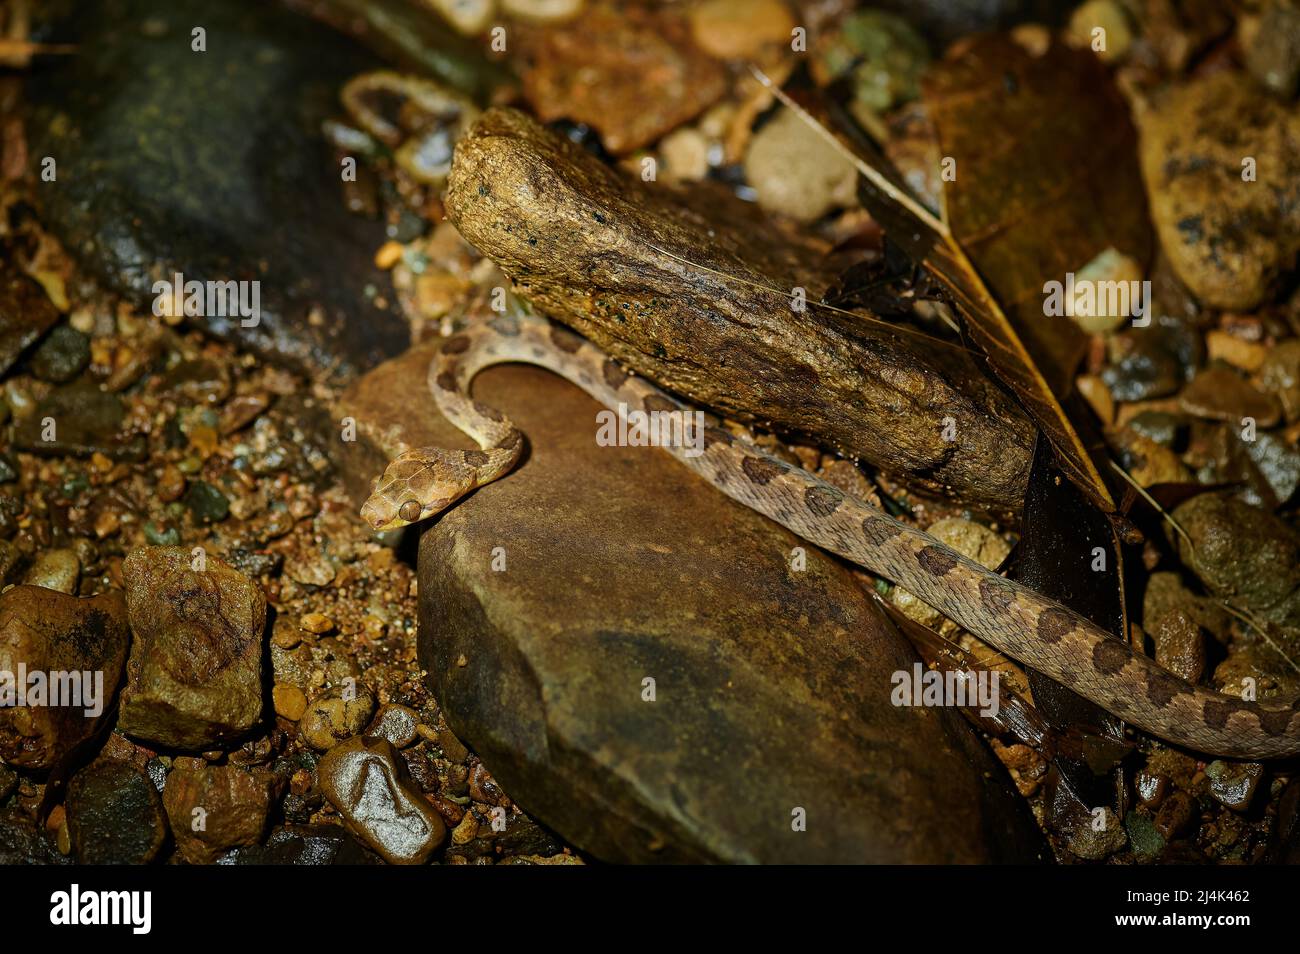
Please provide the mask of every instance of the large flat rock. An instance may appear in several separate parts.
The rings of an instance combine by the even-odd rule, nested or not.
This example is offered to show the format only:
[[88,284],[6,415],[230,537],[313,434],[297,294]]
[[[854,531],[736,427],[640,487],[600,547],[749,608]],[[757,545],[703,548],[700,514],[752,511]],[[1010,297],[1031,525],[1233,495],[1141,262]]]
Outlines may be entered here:
[[[622,861],[838,862],[976,862],[1033,860],[1043,848],[1036,827],[1005,773],[954,710],[895,708],[890,702],[890,676],[917,660],[910,647],[878,614],[862,588],[843,567],[812,549],[802,573],[787,568],[796,539],[774,523],[728,500],[657,449],[596,446],[596,402],[554,375],[534,368],[489,369],[476,381],[475,396],[511,415],[530,437],[529,457],[516,472],[472,495],[423,532],[420,548],[420,659],[453,728],[479,754],[512,798],[567,839],[603,859]],[[339,411],[359,420],[354,468],[407,445],[471,446],[421,395],[429,348],[424,346],[362,378]],[[807,831],[792,831],[794,809],[806,810]],[[496,547],[504,548],[505,571],[491,569]],[[655,680],[655,701],[643,699],[646,678]]]

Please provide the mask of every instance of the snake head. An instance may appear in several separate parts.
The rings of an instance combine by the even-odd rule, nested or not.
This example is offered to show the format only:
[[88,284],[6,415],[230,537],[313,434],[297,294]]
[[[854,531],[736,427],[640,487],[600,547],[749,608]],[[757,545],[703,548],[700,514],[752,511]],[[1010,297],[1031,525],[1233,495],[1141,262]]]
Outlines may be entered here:
[[361,517],[376,531],[392,530],[428,519],[445,509],[476,486],[473,468],[466,464],[464,452],[429,448],[420,448],[403,453],[391,462],[377,481],[372,493],[361,508]]

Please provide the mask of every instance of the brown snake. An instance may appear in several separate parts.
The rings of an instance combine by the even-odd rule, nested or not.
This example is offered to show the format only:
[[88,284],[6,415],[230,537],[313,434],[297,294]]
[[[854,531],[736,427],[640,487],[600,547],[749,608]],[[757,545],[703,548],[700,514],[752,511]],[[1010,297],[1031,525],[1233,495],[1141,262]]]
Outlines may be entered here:
[[[683,464],[731,498],[773,520],[800,537],[900,585],[999,650],[1072,689],[1114,715],[1168,741],[1210,754],[1250,759],[1283,757],[1300,753],[1300,709],[1245,701],[1191,684],[1171,674],[1071,610],[968,559],[922,531],[910,527],[717,427],[706,427],[700,453],[686,446],[664,447]],[[378,531],[426,520],[474,489],[508,474],[523,453],[523,434],[499,412],[468,397],[470,381],[482,368],[507,361],[537,364],[575,383],[607,407],[690,414],[692,410],[626,370],[581,337],[538,317],[503,315],[447,339],[430,366],[429,387],[442,414],[481,445],[475,450],[420,448],[403,453],[389,464],[362,509],[362,517]]]

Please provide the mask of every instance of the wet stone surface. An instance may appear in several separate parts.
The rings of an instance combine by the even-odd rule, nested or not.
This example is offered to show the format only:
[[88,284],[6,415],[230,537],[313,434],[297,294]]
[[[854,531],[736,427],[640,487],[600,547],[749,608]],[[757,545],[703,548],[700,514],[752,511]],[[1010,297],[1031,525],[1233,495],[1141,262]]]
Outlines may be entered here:
[[[476,386],[476,396],[510,415],[530,437],[529,458],[510,478],[481,489],[422,534],[420,659],[457,735],[482,757],[514,800],[566,839],[604,859],[623,861],[1033,861],[1041,848],[1037,831],[1001,770],[954,711],[895,708],[882,688],[915,658],[848,573],[810,548],[807,571],[794,574],[785,563],[798,541],[775,525],[718,494],[656,448],[597,448],[587,424],[597,406],[575,388],[536,368],[488,370]],[[424,377],[428,351],[420,348],[373,373],[375,387],[388,396],[406,394]],[[358,415],[358,433],[392,440],[394,423],[364,378],[348,406]],[[463,447],[464,436],[433,414],[401,420],[398,442]],[[821,820],[796,836],[790,827],[796,807]],[[507,572],[487,573],[493,546],[506,545]],[[656,679],[656,702],[643,700],[645,678]],[[581,488],[570,479],[575,472],[589,475]]]
[[[337,167],[320,133],[321,121],[334,112],[338,87],[351,76],[375,65],[373,59],[333,32],[265,3],[235,2],[213,5],[197,0],[106,0],[54,33],[58,40],[79,44],[79,55],[48,62],[30,76],[29,95],[35,107],[27,127],[33,153],[57,159],[58,179],[36,190],[50,226],[93,275],[145,305],[153,305],[153,283],[179,272],[189,281],[260,281],[261,321],[256,327],[244,327],[239,316],[194,318],[208,331],[301,366],[356,370],[397,352],[407,343],[405,324],[392,312],[379,309],[365,290],[388,284],[370,261],[383,236],[382,226],[346,212]],[[207,54],[191,51],[190,29],[198,22],[206,29]]]

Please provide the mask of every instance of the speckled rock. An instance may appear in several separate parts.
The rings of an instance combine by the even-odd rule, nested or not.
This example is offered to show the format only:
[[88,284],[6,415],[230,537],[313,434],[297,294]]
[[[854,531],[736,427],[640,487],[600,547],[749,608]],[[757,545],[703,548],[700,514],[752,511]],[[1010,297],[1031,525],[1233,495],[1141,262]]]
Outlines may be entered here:
[[783,107],[751,140],[745,163],[746,178],[757,193],[760,205],[768,211],[787,216],[801,223],[813,222],[832,210],[854,203],[858,174],[856,168],[847,158],[818,135],[793,111]]
[[[726,74],[720,65],[692,43],[689,25],[679,10],[655,5],[625,4],[595,0],[579,19],[517,32],[522,90],[535,114],[544,122],[565,119],[589,125],[598,132],[606,149],[618,155],[646,146],[703,111],[726,92]],[[645,83],[653,75],[654,96],[645,96]]]
[[[420,551],[419,657],[454,732],[477,753],[511,799],[570,842],[604,859],[622,861],[1033,861],[1041,849],[1040,835],[1008,778],[954,710],[895,708],[889,701],[890,676],[917,659],[848,571],[809,547],[804,571],[790,567],[799,539],[724,497],[655,448],[598,447],[591,438],[596,405],[575,388],[537,368],[490,368],[475,384],[475,396],[510,415],[530,437],[529,457],[515,473],[475,493],[423,532]],[[421,444],[462,447],[465,438],[434,414],[403,418],[402,438]],[[400,396],[424,375],[423,364],[397,362],[373,372]],[[490,570],[495,546],[505,546],[506,572]],[[806,811],[807,831],[792,830],[797,808]]]
[[262,771],[248,771],[235,765],[209,766],[200,759],[178,759],[166,779],[162,800],[180,854],[191,864],[210,864],[229,849],[257,844],[265,833],[271,811],[276,784],[274,776]]
[[[1300,248],[1300,113],[1261,93],[1249,77],[1236,70],[1219,70],[1183,83],[1141,117],[1141,156],[1153,220],[1172,267],[1188,287],[1206,306],[1246,311],[1258,306],[1292,268]],[[1243,160],[1254,159],[1255,181],[1243,181]]]
[[67,325],[60,325],[51,332],[34,351],[30,363],[30,370],[35,377],[41,380],[54,383],[65,383],[76,377],[90,362],[90,341],[88,336]]
[[159,794],[146,774],[123,762],[101,761],[81,770],[69,782],[65,799],[66,814],[72,849],[78,862],[85,864],[145,864],[155,859],[163,847],[167,833],[166,818]]
[[399,749],[409,746],[416,740],[419,715],[409,707],[394,703],[390,703],[381,707],[366,732],[367,735],[383,738]]
[[1175,508],[1173,518],[1183,527],[1191,541],[1177,537],[1180,558],[1214,594],[1233,600],[1280,626],[1283,646],[1293,653],[1300,650],[1300,535],[1284,521],[1269,512],[1223,494],[1205,492]]
[[373,693],[363,685],[346,685],[329,689],[312,699],[299,723],[299,732],[306,742],[319,751],[329,750],[343,740],[359,735],[369,722],[375,710],[376,701]]
[[[111,704],[123,672],[130,642],[126,606],[120,593],[112,592],[81,599],[42,587],[20,585],[0,594],[0,672],[17,674],[21,665],[29,672],[88,672],[102,675],[95,702],[83,695],[81,706],[15,706],[10,702],[0,709],[0,758],[14,765],[38,771],[52,768],[82,743],[96,736],[112,712]],[[88,717],[87,709],[99,709]]]
[[0,263],[0,374],[4,374],[29,345],[47,331],[59,319],[59,313],[41,287],[23,272],[6,256]]
[[123,693],[118,728],[126,734],[153,743],[189,751],[200,751],[231,745],[262,717],[262,661],[266,611],[266,600],[257,584],[212,555],[204,555],[205,569],[195,570],[191,551],[181,547],[153,547],[133,550],[124,562],[123,573],[134,641],[128,665],[128,683]]
[[321,760],[318,766],[321,790],[356,834],[391,864],[423,864],[446,838],[446,826],[405,770],[393,747],[385,739],[357,737],[335,746]]

